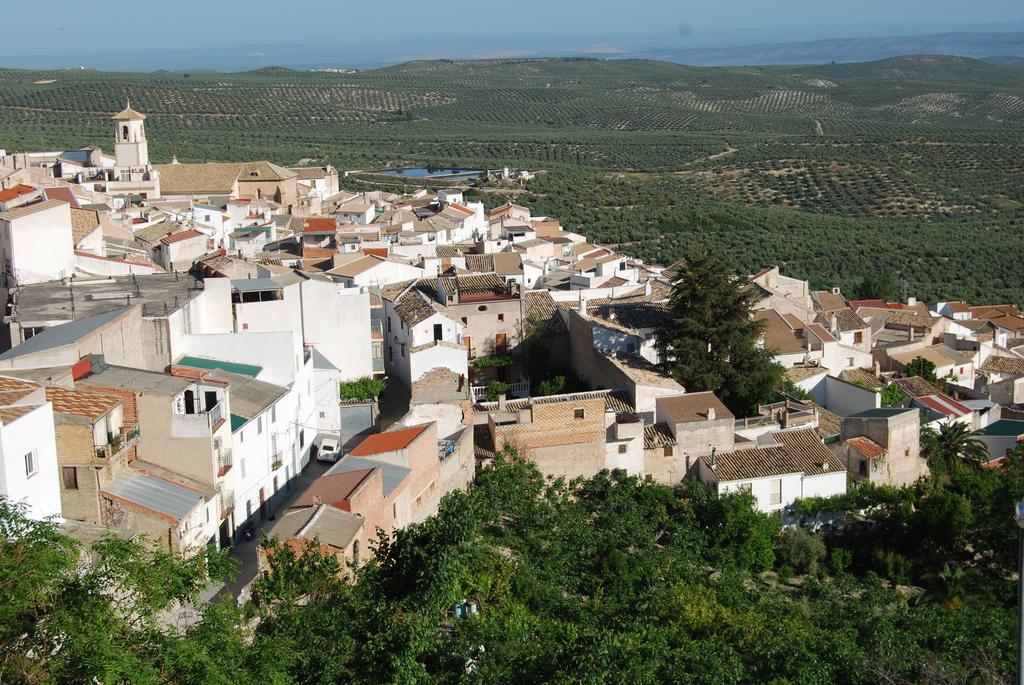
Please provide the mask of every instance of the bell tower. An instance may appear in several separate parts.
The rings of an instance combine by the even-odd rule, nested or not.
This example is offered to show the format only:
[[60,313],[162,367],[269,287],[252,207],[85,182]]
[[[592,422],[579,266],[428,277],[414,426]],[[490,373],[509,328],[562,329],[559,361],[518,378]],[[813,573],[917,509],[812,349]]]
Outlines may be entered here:
[[146,140],[144,123],[146,116],[132,109],[128,101],[126,109],[111,117],[116,124],[115,139],[115,148],[116,168],[121,169],[135,169],[139,167],[149,167],[148,144]]

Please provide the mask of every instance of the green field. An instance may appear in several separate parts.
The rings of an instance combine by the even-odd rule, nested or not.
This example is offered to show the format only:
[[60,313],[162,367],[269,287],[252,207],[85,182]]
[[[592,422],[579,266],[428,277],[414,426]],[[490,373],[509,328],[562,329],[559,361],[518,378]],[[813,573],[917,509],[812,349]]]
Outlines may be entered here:
[[1024,70],[964,58],[908,57],[869,63],[792,67],[696,68],[652,61],[572,59],[416,62],[351,75],[269,69],[241,74],[115,74],[85,71],[34,72],[0,69],[0,147],[14,150],[95,144],[110,149],[112,128],[107,118],[130,96],[134,107],[147,113],[153,160],[214,161],[265,158],[287,165],[304,160],[326,161],[347,169],[398,163],[541,167],[550,171],[530,184],[523,200],[597,240],[616,243],[650,261],[672,262],[692,239],[726,245],[745,270],[779,262],[790,273],[814,278],[816,283],[852,287],[866,271],[896,272],[918,297],[1024,301],[1024,261],[1020,257],[1024,191]]

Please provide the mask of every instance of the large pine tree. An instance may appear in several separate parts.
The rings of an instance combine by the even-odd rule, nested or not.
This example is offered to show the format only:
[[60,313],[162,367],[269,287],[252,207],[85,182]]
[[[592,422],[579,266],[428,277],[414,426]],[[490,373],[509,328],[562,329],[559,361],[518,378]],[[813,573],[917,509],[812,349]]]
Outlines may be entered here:
[[739,417],[754,413],[758,404],[770,401],[782,383],[784,371],[769,352],[758,346],[764,325],[750,316],[757,296],[744,279],[737,278],[734,268],[718,254],[703,248],[693,249],[674,271],[674,291],[670,301],[671,315],[657,332],[657,342],[664,369],[689,392],[712,391]]

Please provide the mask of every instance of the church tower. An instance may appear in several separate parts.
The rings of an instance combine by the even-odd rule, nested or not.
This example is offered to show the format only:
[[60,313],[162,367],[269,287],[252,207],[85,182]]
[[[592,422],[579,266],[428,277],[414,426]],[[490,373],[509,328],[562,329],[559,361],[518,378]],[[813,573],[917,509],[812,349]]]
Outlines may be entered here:
[[144,123],[146,116],[132,109],[129,102],[125,109],[111,118],[116,122],[115,143],[116,168],[122,169],[144,167],[149,167],[148,144],[146,140]]

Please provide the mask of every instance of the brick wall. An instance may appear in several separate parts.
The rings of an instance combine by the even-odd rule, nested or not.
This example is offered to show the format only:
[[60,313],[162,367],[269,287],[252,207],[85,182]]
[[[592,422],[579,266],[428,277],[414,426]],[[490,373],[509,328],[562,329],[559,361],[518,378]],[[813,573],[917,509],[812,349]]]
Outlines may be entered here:
[[[594,475],[604,467],[605,455],[605,407],[603,398],[535,405],[532,409],[532,422],[493,426],[493,436],[496,449],[500,450],[507,446],[515,448],[519,454],[534,461],[542,472],[549,475],[573,477]],[[583,418],[575,418],[576,409],[583,409]]]

